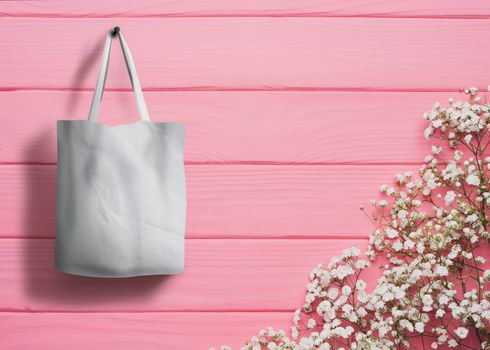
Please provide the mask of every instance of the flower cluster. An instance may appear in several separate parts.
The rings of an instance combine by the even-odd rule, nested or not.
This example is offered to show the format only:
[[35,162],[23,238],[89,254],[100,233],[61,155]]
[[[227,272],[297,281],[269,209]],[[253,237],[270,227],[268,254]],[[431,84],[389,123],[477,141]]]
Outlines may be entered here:
[[[487,155],[487,148],[490,143],[490,103],[483,101],[474,87],[464,91],[469,96],[466,102],[450,100],[447,109],[436,103],[431,110],[422,116],[430,123],[424,133],[427,139],[438,139],[416,176],[409,172],[397,175],[393,184],[380,186],[381,198],[370,200],[374,212],[369,216],[375,225],[375,231],[370,235],[367,251],[362,254],[358,248],[349,248],[326,264],[320,264],[311,272],[304,303],[295,313],[290,334],[268,328],[263,330],[241,349],[244,350],[279,350],[382,349],[425,348],[490,349],[490,270],[485,269],[490,235],[488,231],[490,199],[489,185],[490,175],[490,159]],[[362,279],[364,270],[369,270],[369,280]]]

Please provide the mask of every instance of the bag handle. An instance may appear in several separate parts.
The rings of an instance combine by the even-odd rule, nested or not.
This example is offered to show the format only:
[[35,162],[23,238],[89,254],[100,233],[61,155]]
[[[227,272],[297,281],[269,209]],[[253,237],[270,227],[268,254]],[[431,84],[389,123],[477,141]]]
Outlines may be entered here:
[[150,121],[150,119],[137,73],[131,52],[121,32],[119,27],[115,27],[114,30],[107,34],[103,53],[101,65],[89,112],[88,120],[95,122],[98,115],[106,80],[107,74],[112,40],[112,36],[117,35],[119,38],[122,50],[134,93],[136,98],[136,102],[141,119],[144,120]]

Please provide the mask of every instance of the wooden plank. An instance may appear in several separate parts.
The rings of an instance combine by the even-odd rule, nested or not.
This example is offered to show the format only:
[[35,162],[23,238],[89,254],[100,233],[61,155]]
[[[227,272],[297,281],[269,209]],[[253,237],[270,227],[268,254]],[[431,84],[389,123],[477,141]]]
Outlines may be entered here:
[[86,0],[82,2],[64,1],[7,1],[3,0],[0,4],[0,15],[6,16],[43,17],[174,17],[197,16],[365,16],[388,17],[460,17],[464,16],[481,17],[490,14],[490,8],[486,1],[474,1],[454,0],[450,1],[438,0],[411,1],[403,0],[392,0],[388,2],[381,2],[373,0],[346,0],[342,1],[332,0],[267,0],[237,1],[215,0],[203,2],[189,1],[162,1],[142,0],[136,1],[106,0],[102,2],[94,0]]
[[225,344],[237,349],[241,346],[261,329],[270,326],[276,328],[289,329],[292,318],[291,313],[265,312],[222,312],[166,312],[162,313],[29,313],[0,313],[0,327],[2,331],[2,350],[39,349],[39,344],[49,350],[84,349],[134,349],[157,350],[168,349],[177,350],[200,349],[206,350],[213,346],[218,349]]
[[[428,111],[436,101],[443,103],[450,97],[466,99],[461,93],[451,92],[382,92],[195,92],[165,92],[147,91],[145,95],[152,119],[156,121],[183,121],[186,125],[185,162],[190,163],[352,163],[364,164],[368,163],[421,162],[427,154],[431,143],[424,141],[423,132],[428,123],[422,117],[423,112]],[[10,91],[0,93],[0,162],[56,162],[56,119],[86,119],[92,96],[90,92],[44,91]],[[126,92],[105,92],[98,122],[109,124],[129,123],[139,118],[132,93]]]
[[[143,86],[148,89],[308,89],[407,90],[453,90],[469,85],[486,88],[489,80],[482,72],[486,71],[488,63],[481,43],[486,42],[490,26],[488,21],[468,19],[452,20],[438,19],[306,18],[194,18],[121,18],[116,22],[121,27],[132,50]],[[7,89],[21,88],[90,89],[94,87],[105,34],[115,23],[111,18],[84,19],[62,18],[4,18],[0,23],[0,41],[3,45],[0,60],[0,87]],[[107,88],[129,88],[129,83],[121,52],[113,55]]]
[[[135,314],[101,313],[0,313],[0,326],[2,330],[2,350],[21,350],[39,349],[39,345],[52,350],[64,350],[68,348],[76,350],[83,350],[91,348],[116,349],[120,350],[140,348],[147,350],[173,349],[171,350],[208,349],[212,346],[218,349],[225,344],[238,349],[261,329],[271,326],[275,329],[284,329],[287,333],[292,322],[290,313],[265,312],[253,313],[240,312],[224,313],[185,313],[139,313]],[[480,345],[474,334],[470,334],[464,343],[477,349]]]
[[[312,165],[308,166],[250,165],[192,165],[186,167],[188,197],[187,208],[186,237],[192,238],[215,237],[245,237],[249,238],[280,237],[367,237],[375,227],[359,209],[360,203],[369,206],[370,198],[379,197],[379,188],[381,184],[392,181],[396,173],[408,170],[417,171],[416,166],[353,166],[344,165],[332,166]],[[42,165],[0,165],[0,237],[55,237],[56,200],[56,166]]]
[[54,269],[54,239],[0,239],[0,285],[8,287],[0,289],[0,311],[117,311],[121,312],[154,311],[207,311],[211,310],[234,311],[278,311],[293,310],[304,301],[304,290],[309,272],[319,263],[329,262],[332,256],[341,254],[342,250],[355,245],[362,249],[367,248],[367,240],[287,239],[283,240],[211,239],[186,241],[186,260],[184,273],[172,276],[150,276],[121,279],[90,278],[63,274]]

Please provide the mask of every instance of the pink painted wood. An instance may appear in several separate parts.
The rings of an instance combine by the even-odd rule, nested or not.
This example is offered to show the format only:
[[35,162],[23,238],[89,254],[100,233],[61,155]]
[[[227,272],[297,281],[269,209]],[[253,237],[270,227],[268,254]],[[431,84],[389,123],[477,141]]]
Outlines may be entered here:
[[[444,103],[448,97],[463,98],[461,92],[266,92],[164,92],[146,91],[145,96],[152,119],[156,121],[180,120],[186,122],[185,160],[187,164],[225,163],[230,164],[352,164],[419,163],[424,159],[429,143],[420,138],[426,125],[422,121],[422,113],[430,108],[435,101]],[[0,162],[34,162],[51,163],[56,162],[56,119],[87,119],[91,96],[90,92],[44,91],[9,91],[0,94]],[[108,124],[128,123],[137,119],[138,115],[132,95],[128,92],[105,92],[99,118],[100,122]]]
[[[380,197],[378,189],[384,183],[391,182],[398,171],[416,171],[418,167],[411,165],[311,165],[307,166],[287,165],[188,165],[186,169],[188,196],[188,216],[186,224],[186,237],[191,238],[248,238],[295,237],[366,238],[373,229],[372,223],[359,209],[360,203],[368,207],[370,198]],[[0,190],[6,200],[0,202],[0,237],[53,238],[55,233],[55,194],[56,167],[52,165],[0,165]]]
[[[308,271],[350,245],[364,247],[372,226],[357,206],[378,195],[378,188],[399,172],[417,169],[431,144],[421,138],[425,123],[420,116],[435,102],[458,96],[457,88],[471,86],[487,89],[488,37],[490,9],[487,1],[324,0],[178,1],[20,1],[0,1],[0,106],[0,286],[0,335],[2,349],[160,349],[193,350],[228,344],[238,347],[264,326],[289,327],[293,309],[301,305]],[[53,249],[55,229],[56,119],[86,119],[106,29],[120,25],[133,51],[151,115],[155,121],[181,120],[187,124],[185,155],[189,194],[185,272],[178,276],[112,280],[90,279],[60,274],[54,270]],[[100,119],[110,124],[131,122],[137,115],[121,53],[114,49]]]
[[337,17],[365,16],[370,17],[400,17],[413,18],[422,17],[437,18],[441,17],[454,18],[468,17],[473,18],[484,18],[490,15],[490,7],[486,1],[482,0],[477,1],[453,0],[449,2],[442,0],[426,0],[417,2],[404,0],[392,0],[388,2],[381,2],[373,0],[345,0],[341,1],[333,0],[260,0],[238,1],[216,0],[203,2],[195,1],[161,1],[157,2],[150,0],[129,1],[107,0],[101,3],[96,0],[86,0],[75,5],[72,1],[59,1],[55,3],[48,1],[29,1],[5,0],[0,3],[0,15],[22,17],[156,17],[244,17],[248,16],[265,17],[297,16],[314,17],[320,16]]
[[0,311],[72,311],[124,312],[207,311],[211,310],[228,311],[292,311],[304,301],[304,290],[308,275],[315,266],[323,262],[328,263],[332,256],[340,254],[344,249],[354,246],[364,249],[368,240],[330,239],[194,239],[186,241],[186,254],[185,270],[182,274],[166,277],[154,276],[120,279],[97,279],[66,275],[56,271],[53,262],[54,239],[1,239],[0,244],[0,284],[10,286],[0,289]]
[[[201,90],[205,89],[222,90],[238,89],[255,90],[285,89],[290,90],[314,89],[369,90],[454,90],[469,84],[487,89],[488,79],[480,73],[487,70],[488,62],[478,43],[485,43],[490,29],[490,21],[469,19],[331,18],[221,18],[119,18],[116,23],[125,31],[127,41],[133,52],[143,88],[152,89]],[[9,67],[0,76],[0,86],[7,89],[93,89],[105,33],[115,24],[115,20],[104,18],[74,19],[30,18],[3,18],[0,24],[0,43],[9,50],[3,50],[0,56],[0,66]],[[122,53],[112,55],[110,73],[115,71],[107,81],[107,89],[129,88],[129,84]]]
[[5,312],[0,314],[0,327],[2,331],[2,349],[38,350],[41,343],[43,349],[64,350],[68,348],[81,349],[133,349],[158,350],[167,349],[171,350],[208,349],[213,346],[219,349],[220,345],[225,344],[237,349],[259,329],[269,326],[287,329],[292,324],[290,312],[195,312],[109,313],[17,313]]

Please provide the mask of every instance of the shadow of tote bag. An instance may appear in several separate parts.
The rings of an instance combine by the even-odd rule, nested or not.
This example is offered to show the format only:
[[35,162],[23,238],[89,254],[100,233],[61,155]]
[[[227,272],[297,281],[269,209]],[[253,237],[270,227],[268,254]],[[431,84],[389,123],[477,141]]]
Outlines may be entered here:
[[[100,70],[89,113],[88,120],[57,120],[57,195],[55,265],[58,270],[69,274],[98,277],[126,277],[144,275],[175,274],[184,270],[184,238],[186,215],[186,188],[183,155],[185,127],[182,122],[151,122],[131,54],[122,34],[117,29],[107,34]],[[106,80],[112,37],[115,33],[119,38],[141,119],[132,123],[109,126],[96,122]]]

